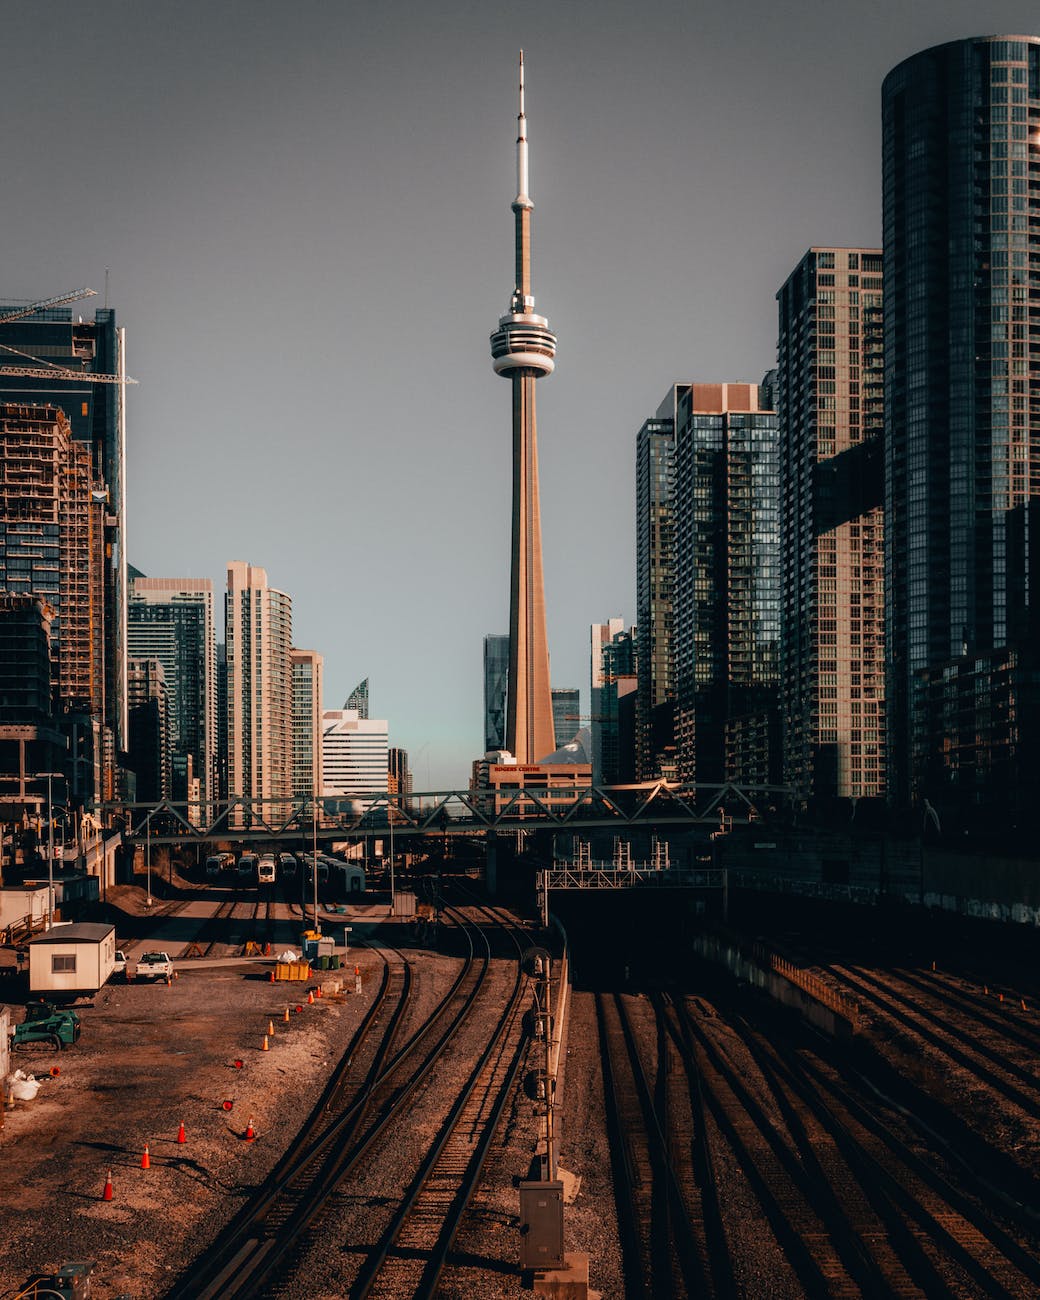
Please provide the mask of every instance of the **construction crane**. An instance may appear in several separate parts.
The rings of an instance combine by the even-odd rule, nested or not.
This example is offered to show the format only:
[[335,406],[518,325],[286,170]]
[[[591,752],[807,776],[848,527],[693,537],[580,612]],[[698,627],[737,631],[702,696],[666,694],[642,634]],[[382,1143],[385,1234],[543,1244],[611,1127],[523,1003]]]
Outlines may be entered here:
[[[91,383],[118,384],[135,384],[139,382],[127,376],[101,374],[84,370],[78,371],[43,361],[8,345],[0,344],[0,350],[23,358],[34,365],[0,365],[0,377],[18,377],[80,381],[85,380]],[[84,287],[58,296],[34,302],[23,307],[0,315],[0,326],[26,318],[41,310],[97,295],[97,291]]]
[[0,315],[0,324],[6,323],[22,319],[38,311],[49,307],[62,305],[88,297],[97,296],[97,291],[85,287],[54,297],[37,301],[7,313]]

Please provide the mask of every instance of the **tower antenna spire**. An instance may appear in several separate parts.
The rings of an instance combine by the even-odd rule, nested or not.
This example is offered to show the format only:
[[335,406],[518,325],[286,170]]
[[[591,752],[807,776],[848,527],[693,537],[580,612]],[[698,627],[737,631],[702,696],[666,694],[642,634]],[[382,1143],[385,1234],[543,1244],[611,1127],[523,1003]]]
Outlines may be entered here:
[[526,131],[524,68],[523,52],[521,49],[519,59],[519,95],[517,153],[517,195],[513,206],[532,207],[528,192],[528,145]]

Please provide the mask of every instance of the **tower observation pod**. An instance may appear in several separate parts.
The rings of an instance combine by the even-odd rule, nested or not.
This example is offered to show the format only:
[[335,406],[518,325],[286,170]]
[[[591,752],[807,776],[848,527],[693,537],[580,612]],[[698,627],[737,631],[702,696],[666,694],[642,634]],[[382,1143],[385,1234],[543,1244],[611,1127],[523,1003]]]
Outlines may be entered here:
[[517,193],[512,205],[515,221],[515,282],[508,313],[500,318],[497,330],[490,337],[494,373],[511,380],[513,393],[513,470],[509,672],[507,692],[506,747],[520,764],[533,764],[555,751],[549,670],[541,544],[534,381],[554,370],[556,341],[545,317],[535,314],[531,285],[531,217],[533,205],[528,192],[528,146],[525,110],[523,53],[519,65],[519,105],[517,145]]

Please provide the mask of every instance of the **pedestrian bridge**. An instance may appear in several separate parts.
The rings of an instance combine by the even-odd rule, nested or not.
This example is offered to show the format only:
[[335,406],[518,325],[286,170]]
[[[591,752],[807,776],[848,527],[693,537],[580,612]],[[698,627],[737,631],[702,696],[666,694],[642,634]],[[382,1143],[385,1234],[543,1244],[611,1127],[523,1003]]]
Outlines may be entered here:
[[234,841],[242,845],[283,843],[289,849],[304,843],[438,835],[450,836],[546,830],[579,834],[605,830],[623,831],[694,828],[767,821],[790,803],[794,791],[784,786],[746,786],[729,783],[685,785],[658,782],[645,784],[586,788],[563,800],[560,788],[518,790],[510,793],[463,790],[371,795],[360,798],[251,799],[237,796],[219,804],[162,800],[156,803],[111,803],[104,806],[105,821],[133,838],[147,834],[153,845],[184,845]]

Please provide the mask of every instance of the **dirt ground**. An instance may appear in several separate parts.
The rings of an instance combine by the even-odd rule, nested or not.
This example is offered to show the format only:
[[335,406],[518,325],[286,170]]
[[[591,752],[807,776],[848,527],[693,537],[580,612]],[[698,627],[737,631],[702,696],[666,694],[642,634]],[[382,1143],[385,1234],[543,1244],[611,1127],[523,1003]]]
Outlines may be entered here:
[[[455,969],[451,959],[412,943],[411,925],[387,919],[385,905],[350,907],[351,945],[344,992],[308,1004],[304,986],[270,983],[267,965],[230,958],[208,961],[176,960],[180,975],[172,984],[110,984],[77,1009],[83,1024],[79,1043],[62,1053],[26,1050],[13,1053],[12,1066],[43,1076],[56,1064],[61,1074],[44,1083],[36,1100],[7,1109],[0,1138],[5,1210],[0,1245],[0,1298],[70,1260],[95,1260],[92,1294],[99,1300],[157,1300],[247,1199],[294,1138],[355,1031],[382,976],[379,943],[402,944],[418,959],[422,1004],[439,996]],[[565,1101],[560,1113],[561,1161],[575,1172],[567,1248],[592,1250],[594,1287],[609,1295],[621,1279],[604,1227],[613,1221],[608,1149],[582,1084],[596,1072],[595,1041],[582,1031],[572,1039]],[[490,1184],[497,1189],[472,1230],[488,1268],[468,1275],[465,1295],[520,1295],[518,1199],[512,1176],[526,1172],[541,1133],[535,1106],[518,1096]],[[142,890],[124,887],[110,892],[120,945],[134,958],[151,946],[180,954],[206,922],[205,890],[188,889],[147,909]],[[276,928],[276,953],[298,936],[300,917],[286,913]],[[354,993],[354,962],[361,972],[362,994]],[[103,1199],[107,1174],[112,1173],[112,1200]],[[598,1128],[601,1137],[590,1149],[591,1132]],[[251,1120],[256,1139],[244,1137]],[[150,1168],[141,1168],[146,1145]],[[182,1123],[187,1141],[176,1141]]]
[[[349,972],[328,972],[329,981],[344,975],[348,991],[307,1003],[305,986],[269,982],[268,968],[236,960],[193,968],[184,962],[174,983],[106,985],[88,1005],[77,1005],[83,1028],[79,1043],[63,1052],[24,1050],[12,1054],[12,1066],[43,1077],[55,1065],[61,1074],[45,1082],[36,1099],[7,1109],[0,1137],[5,1209],[0,1247],[0,1295],[69,1260],[95,1259],[94,1296],[156,1297],[238,1207],[292,1140],[361,1019],[381,975],[382,962],[375,950],[351,947]],[[354,993],[354,960],[362,976],[362,995]],[[355,941],[381,917],[356,925]],[[104,1200],[105,1181],[111,1172],[112,1200]],[[162,919],[153,924],[161,947]],[[245,1139],[250,1120],[256,1137]],[[187,1141],[176,1141],[182,1123]],[[150,1168],[141,1168],[146,1146]]]

